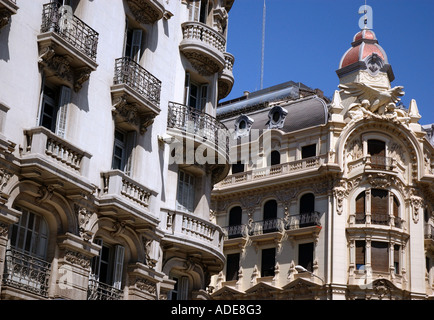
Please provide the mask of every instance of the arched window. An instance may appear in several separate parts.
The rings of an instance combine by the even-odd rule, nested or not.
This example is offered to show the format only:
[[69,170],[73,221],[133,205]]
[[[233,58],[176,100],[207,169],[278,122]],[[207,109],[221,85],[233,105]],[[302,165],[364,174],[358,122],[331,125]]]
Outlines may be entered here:
[[229,213],[229,217],[228,236],[230,238],[234,238],[241,237],[242,235],[242,231],[241,227],[242,221],[242,208],[238,206],[236,206],[231,209]]
[[21,208],[16,208],[23,213],[22,214],[18,223],[12,226],[12,232],[10,241],[10,245],[14,250],[45,260],[47,251],[48,239],[48,226],[44,218],[41,216]]
[[368,147],[368,154],[370,155],[371,167],[373,169],[386,169],[387,165],[388,165],[386,155],[386,145],[384,141],[373,139],[371,139],[367,141]]
[[299,209],[300,217],[300,227],[305,227],[314,225],[315,200],[315,197],[313,193],[308,193],[303,195],[300,199]]
[[49,238],[49,234],[48,225],[43,217],[25,209],[16,207],[22,214],[18,222],[11,226],[11,234],[9,246],[6,252],[3,282],[8,285],[22,290],[23,289],[39,295],[47,297],[49,285],[48,282],[51,266],[47,260],[47,250]]
[[102,239],[98,238],[94,240],[101,248],[98,256],[96,256],[92,259],[91,268],[91,272],[89,284],[88,299],[91,300],[120,300],[123,294],[122,289],[122,280],[125,248],[121,245],[112,245],[105,243]]
[[280,164],[280,152],[276,150],[274,150],[271,152],[270,159],[270,164],[271,166],[275,165]]
[[276,200],[269,200],[264,204],[263,213],[263,231],[264,233],[273,232],[277,231],[277,204]]

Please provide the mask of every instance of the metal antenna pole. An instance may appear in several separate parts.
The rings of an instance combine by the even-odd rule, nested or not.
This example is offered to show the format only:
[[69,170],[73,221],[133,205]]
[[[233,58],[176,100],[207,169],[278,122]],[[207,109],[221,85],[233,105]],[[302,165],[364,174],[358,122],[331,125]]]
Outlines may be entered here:
[[262,36],[262,47],[261,66],[261,74],[260,85],[260,89],[263,89],[263,85],[264,69],[264,60],[265,42],[265,31],[266,13],[266,5],[265,1],[267,0],[264,0],[263,13],[263,17]]

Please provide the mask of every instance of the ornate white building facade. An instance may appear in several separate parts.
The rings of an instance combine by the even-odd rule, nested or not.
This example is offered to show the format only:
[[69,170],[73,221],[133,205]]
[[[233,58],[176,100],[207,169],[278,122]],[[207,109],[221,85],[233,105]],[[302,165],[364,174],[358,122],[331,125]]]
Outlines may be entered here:
[[[210,195],[213,183],[222,179],[230,169],[227,150],[217,148],[217,129],[226,129],[215,117],[218,100],[228,95],[234,82],[232,71],[234,57],[226,51],[228,15],[234,0],[123,0],[109,1],[75,0],[0,0],[0,299],[208,299],[206,289],[213,274],[217,274],[224,266],[223,230],[210,220]],[[191,145],[193,152],[199,147],[198,139],[208,141],[208,150],[212,150],[221,161],[215,164],[173,163],[171,142],[176,139],[183,146]]]
[[431,126],[425,126],[426,132],[419,123],[421,117],[414,99],[406,109],[398,102],[404,93],[402,87],[391,87],[394,75],[386,54],[372,30],[363,29],[354,36],[350,49],[343,55],[338,68],[339,86],[330,102],[317,90],[312,90],[299,83],[290,82],[256,92],[246,93],[244,97],[221,104],[217,111],[217,118],[233,131],[235,145],[231,151],[238,161],[227,177],[216,185],[212,193],[213,209],[217,221],[225,230],[224,252],[226,257],[225,267],[212,281],[214,299],[434,299],[434,151]]

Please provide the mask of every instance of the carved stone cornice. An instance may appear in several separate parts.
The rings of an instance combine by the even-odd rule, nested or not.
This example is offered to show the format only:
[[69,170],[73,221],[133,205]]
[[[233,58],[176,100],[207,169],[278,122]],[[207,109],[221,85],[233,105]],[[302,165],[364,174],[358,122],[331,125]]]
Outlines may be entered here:
[[147,24],[151,24],[157,21],[162,18],[165,11],[163,6],[159,2],[159,0],[127,0],[128,5],[130,9],[136,20],[140,23]]
[[204,55],[197,52],[183,52],[186,57],[190,62],[194,68],[198,71],[198,73],[204,76],[209,76],[214,74],[220,71],[221,67],[212,59]]
[[135,130],[139,132],[143,135],[147,130],[147,128],[153,124],[156,114],[148,112],[149,113],[144,113],[140,112],[138,106],[134,103],[128,102],[126,93],[115,98],[112,113],[115,118],[117,122],[125,122],[131,127]]
[[151,295],[156,295],[156,285],[155,283],[148,280],[149,279],[141,278],[136,278],[135,283],[134,282],[135,287],[141,291],[143,291]]
[[67,261],[73,264],[80,266],[84,268],[89,268],[90,266],[90,258],[80,253],[74,251],[68,250],[66,250],[64,257],[65,261]]

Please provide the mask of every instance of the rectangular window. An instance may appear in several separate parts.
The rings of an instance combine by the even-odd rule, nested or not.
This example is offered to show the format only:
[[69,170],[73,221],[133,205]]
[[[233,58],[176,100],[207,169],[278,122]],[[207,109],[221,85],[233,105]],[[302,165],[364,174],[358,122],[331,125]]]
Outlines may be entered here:
[[112,169],[122,170],[126,175],[131,175],[132,166],[133,150],[135,145],[136,133],[135,131],[126,132],[116,128],[114,136],[114,142],[112,164]]
[[395,274],[400,274],[400,262],[399,264],[400,258],[400,246],[398,245],[394,245],[394,264]]
[[198,110],[199,111],[204,111],[206,104],[208,100],[208,84],[202,84],[191,81],[191,76],[187,71],[185,79],[185,93],[186,99],[185,104],[190,107]]
[[298,264],[302,266],[307,269],[307,270],[312,272],[313,270],[313,257],[314,243],[305,243],[303,244],[299,244],[298,260]]
[[359,271],[365,270],[365,266],[366,264],[365,260],[366,256],[365,251],[365,241],[355,241],[355,247],[356,251],[355,252],[355,256],[356,270],[361,270]]
[[232,174],[234,174],[244,172],[244,163],[241,162],[241,161],[237,161],[239,162],[232,164]]
[[316,144],[313,144],[311,145],[304,146],[301,148],[302,158],[303,159],[311,157],[315,157],[316,155]]
[[143,52],[143,48],[144,38],[143,40],[144,33],[142,29],[137,28],[133,28],[127,18],[126,22],[125,37],[124,53],[124,57],[128,57],[137,63],[139,63]]
[[171,279],[175,281],[174,288],[174,289],[169,292],[168,300],[187,300],[188,298],[188,277],[182,276],[184,277],[174,277]]
[[229,254],[227,255],[226,278],[227,281],[238,280],[238,276],[239,266],[240,254],[238,253],[234,253],[236,254]]
[[123,246],[119,245],[111,246],[104,243],[102,239],[96,239],[95,243],[101,246],[100,254],[92,259],[91,268],[91,278],[97,281],[108,285],[120,290],[121,290],[124,255],[125,250]]
[[195,180],[193,176],[185,172],[186,171],[179,170],[178,177],[177,203],[177,209],[185,211],[192,213],[194,210],[194,190]]
[[71,99],[71,89],[65,86],[57,87],[53,87],[45,85],[42,95],[42,99],[41,112],[39,121],[39,125],[44,127],[53,132],[64,139],[66,131],[67,109],[68,105]]
[[268,249],[264,249],[262,250],[261,271],[261,277],[274,276],[275,274],[275,258],[276,250],[275,248],[272,248]]
[[389,220],[389,202],[388,191],[379,189],[371,189],[371,220],[373,224],[387,225]]
[[373,271],[382,272],[389,272],[389,246],[387,242],[382,242],[372,241],[371,244],[371,264]]

